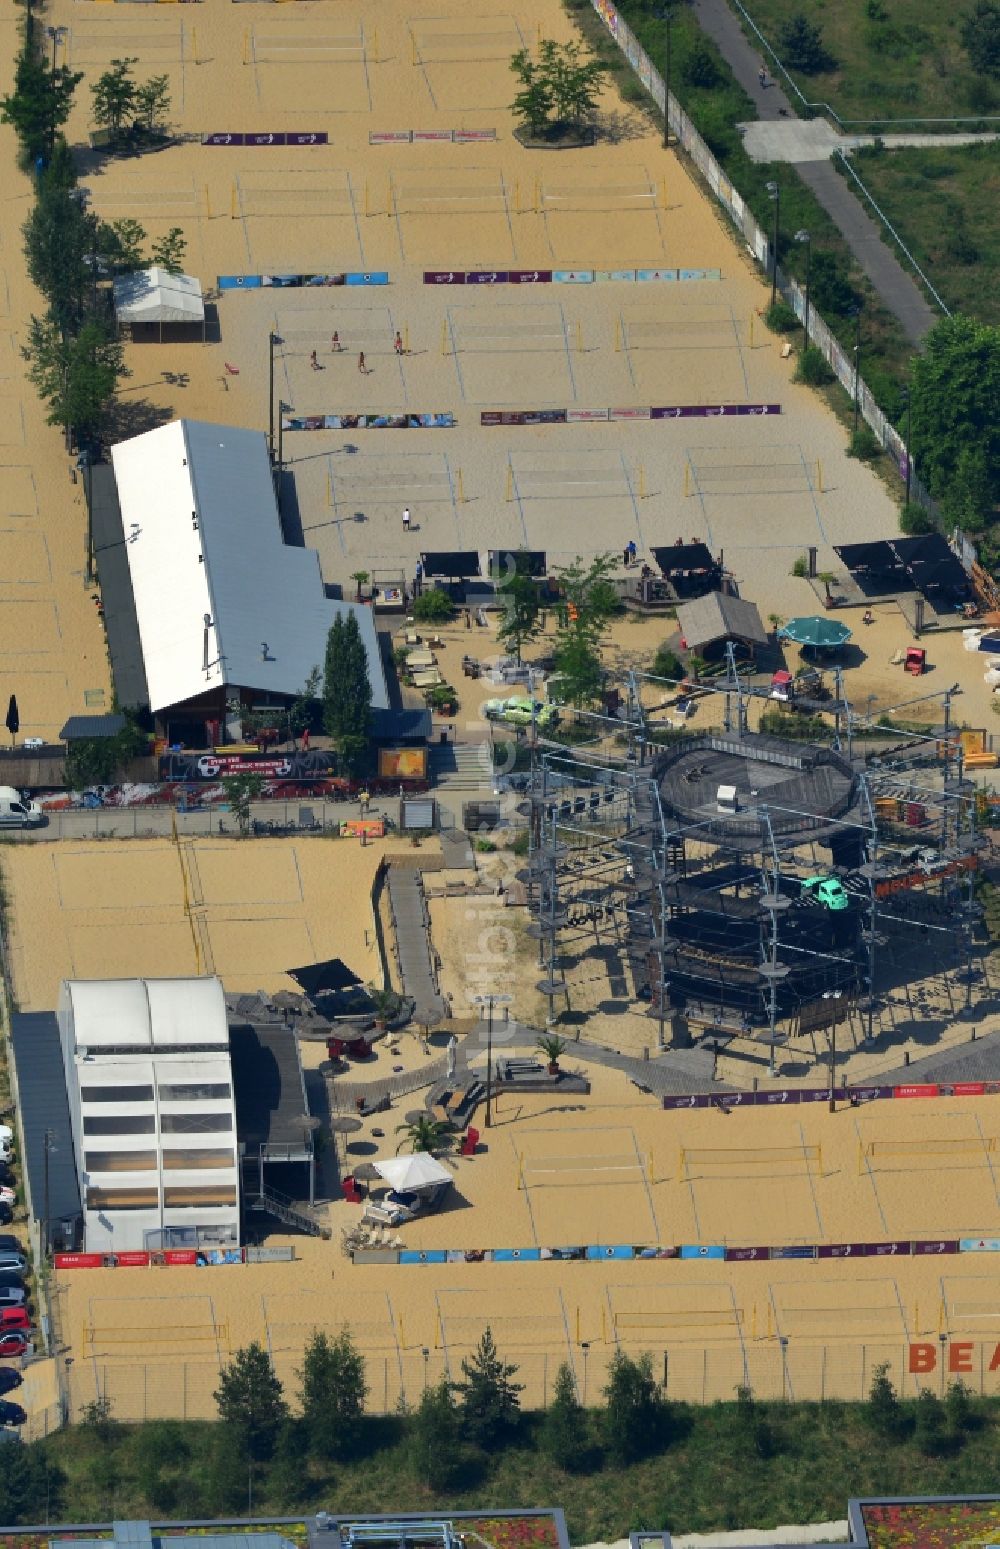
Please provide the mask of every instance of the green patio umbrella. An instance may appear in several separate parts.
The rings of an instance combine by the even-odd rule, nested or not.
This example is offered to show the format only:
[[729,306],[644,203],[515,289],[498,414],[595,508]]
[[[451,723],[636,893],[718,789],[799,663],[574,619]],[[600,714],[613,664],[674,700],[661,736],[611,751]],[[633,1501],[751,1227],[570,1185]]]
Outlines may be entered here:
[[832,649],[843,645],[851,638],[852,632],[848,626],[836,620],[821,616],[806,616],[791,619],[778,630],[779,639],[786,639],[802,646],[824,649]]

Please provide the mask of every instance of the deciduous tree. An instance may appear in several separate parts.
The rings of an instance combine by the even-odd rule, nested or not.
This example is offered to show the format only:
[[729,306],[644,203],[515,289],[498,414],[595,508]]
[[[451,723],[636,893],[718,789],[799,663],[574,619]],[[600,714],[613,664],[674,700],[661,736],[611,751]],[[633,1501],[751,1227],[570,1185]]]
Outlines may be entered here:
[[344,1328],[334,1339],[321,1330],[314,1331],[305,1349],[302,1367],[297,1371],[305,1432],[311,1451],[323,1457],[347,1457],[356,1451],[359,1443],[368,1388],[365,1379],[365,1362],[352,1340],[348,1329]]
[[980,74],[1000,79],[1000,4],[995,0],[977,0],[972,10],[962,19],[960,34],[962,43],[973,67]]
[[911,450],[918,473],[952,519],[980,527],[1000,501],[1000,328],[958,314],[940,321],[926,338],[922,352],[914,357],[912,372],[912,421]]
[[57,131],[69,118],[75,88],[83,78],[81,73],[71,71],[61,66],[52,71],[30,43],[26,43],[17,61],[13,91],[0,101],[0,119],[15,129],[25,159],[33,163],[39,158],[48,159],[53,152]]
[[559,1366],[555,1382],[553,1400],[545,1415],[541,1431],[541,1446],[550,1460],[567,1473],[584,1469],[588,1461],[589,1443],[587,1416],[579,1400],[575,1376],[569,1364],[565,1362]]
[[367,749],[372,698],[366,653],[356,615],[349,612],[337,616],[328,636],[324,678],[324,728],[334,742],[346,768],[357,773],[363,765]]
[[282,1385],[273,1370],[269,1356],[260,1343],[253,1343],[236,1351],[231,1362],[221,1367],[218,1387],[213,1394],[221,1419],[227,1429],[241,1437],[251,1458],[270,1457],[279,1430],[287,1415]]
[[154,242],[152,248],[152,262],[174,275],[183,272],[183,263],[187,244],[181,228],[174,227]]
[[463,1376],[453,1384],[458,1397],[466,1434],[477,1445],[489,1452],[506,1441],[514,1431],[520,1414],[520,1394],[524,1385],[514,1381],[519,1367],[500,1358],[491,1329],[487,1325],[471,1357],[462,1359],[461,1368]]
[[113,137],[117,137],[128,120],[132,118],[136,109],[138,88],[132,73],[132,66],[138,63],[138,57],[112,58],[109,68],[91,84],[92,100],[92,115],[95,123],[108,129]]

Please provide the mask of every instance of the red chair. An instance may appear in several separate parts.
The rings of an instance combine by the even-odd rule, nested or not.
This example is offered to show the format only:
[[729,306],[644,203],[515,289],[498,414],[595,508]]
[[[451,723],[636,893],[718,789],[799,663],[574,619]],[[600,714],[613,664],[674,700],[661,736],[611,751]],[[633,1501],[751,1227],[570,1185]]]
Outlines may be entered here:
[[327,1040],[327,1045],[328,1057],[332,1060],[338,1060],[344,1057],[346,1050],[346,1046],[343,1040],[337,1037],[330,1036]]
[[464,1157],[470,1157],[475,1154],[480,1138],[480,1132],[473,1127],[470,1127],[463,1138],[460,1154]]
[[343,1198],[348,1202],[354,1204],[362,1204],[363,1196],[357,1181],[351,1174],[342,1179],[342,1188]]

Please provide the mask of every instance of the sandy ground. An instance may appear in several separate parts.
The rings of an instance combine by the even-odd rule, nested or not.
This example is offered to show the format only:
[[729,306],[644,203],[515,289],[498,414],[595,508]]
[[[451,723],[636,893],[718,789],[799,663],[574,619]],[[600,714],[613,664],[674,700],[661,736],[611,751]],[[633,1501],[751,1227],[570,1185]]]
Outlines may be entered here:
[[379,964],[370,894],[380,858],[400,846],[398,841],[377,841],[362,848],[356,840],[304,841],[258,839],[251,845],[220,839],[187,839],[176,845],[169,841],[115,841],[8,847],[3,868],[13,902],[10,915],[11,962],[16,1000],[21,1010],[49,1009],[56,1004],[60,979],[182,975],[217,972],[229,991],[295,989],[285,970],[330,956],[342,957],[364,979],[379,977]]
[[[987,1367],[998,1323],[988,1262],[974,1255],[833,1263],[620,1262],[419,1266],[353,1266],[338,1253],[337,1230],[329,1243],[296,1240],[296,1264],[205,1270],[65,1272],[56,1277],[59,1326],[77,1356],[69,1373],[73,1407],[106,1390],[121,1416],[210,1413],[216,1362],[251,1337],[267,1341],[280,1376],[289,1383],[311,1328],[349,1325],[366,1356],[372,1408],[389,1408],[459,1362],[489,1322],[504,1353],[519,1362],[529,1404],[546,1401],[559,1362],[569,1360],[595,1396],[614,1346],[653,1350],[659,1372],[666,1354],[668,1391],[693,1399],[730,1397],[735,1384],[748,1379],[760,1395],[860,1397],[878,1360],[888,1360],[907,1391],[916,1387],[901,1365],[907,1340],[946,1333],[975,1340],[973,1386],[997,1381],[978,1365],[983,1341]],[[592,1069],[593,1093],[572,1103],[505,1096],[476,1158],[454,1160],[455,1186],[450,1205],[437,1216],[401,1229],[407,1247],[707,1241],[784,1243],[949,1236],[995,1222],[997,1198],[991,1148],[999,1119],[994,1100],[955,1100],[827,1114],[824,1106],[787,1113],[665,1114],[613,1073]],[[330,1211],[335,1229],[357,1219],[357,1208],[341,1202]],[[390,1133],[395,1114],[379,1116]]]

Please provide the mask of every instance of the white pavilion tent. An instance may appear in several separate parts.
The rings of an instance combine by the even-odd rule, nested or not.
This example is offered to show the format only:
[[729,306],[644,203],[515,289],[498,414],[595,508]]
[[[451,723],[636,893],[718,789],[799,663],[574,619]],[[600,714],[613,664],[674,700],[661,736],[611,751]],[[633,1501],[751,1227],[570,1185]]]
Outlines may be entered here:
[[159,266],[153,266],[147,270],[132,272],[114,279],[114,303],[118,323],[130,326],[134,336],[137,329],[156,327],[162,343],[164,325],[199,326],[203,343],[205,338],[205,308],[201,283],[196,277],[171,272]]

